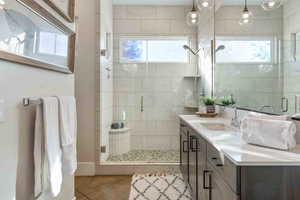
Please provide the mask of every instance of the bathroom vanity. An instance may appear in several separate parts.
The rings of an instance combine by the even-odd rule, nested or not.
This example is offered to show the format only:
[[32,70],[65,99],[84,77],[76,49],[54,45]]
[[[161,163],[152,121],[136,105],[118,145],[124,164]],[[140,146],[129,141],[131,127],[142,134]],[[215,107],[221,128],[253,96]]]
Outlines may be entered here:
[[180,115],[180,166],[185,180],[190,186],[192,194],[194,200],[300,200],[300,147],[298,146],[292,151],[283,151],[256,146],[247,144],[241,139],[239,131],[229,126],[230,121],[222,118],[205,119],[192,115]]

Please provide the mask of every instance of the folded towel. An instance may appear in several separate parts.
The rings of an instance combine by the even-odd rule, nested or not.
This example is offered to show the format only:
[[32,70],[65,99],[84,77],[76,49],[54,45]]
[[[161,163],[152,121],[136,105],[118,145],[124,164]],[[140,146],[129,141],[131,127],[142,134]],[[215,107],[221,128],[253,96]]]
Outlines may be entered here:
[[295,137],[296,131],[296,127],[294,123],[290,121],[274,119],[266,119],[258,117],[248,116],[242,120],[241,129],[242,137],[247,143],[259,145],[269,147],[286,150],[294,148],[296,145]]
[[253,117],[263,119],[278,120],[288,120],[289,117],[286,115],[279,115],[281,116],[274,115],[270,115],[259,113],[254,112],[250,112],[247,116],[248,117]]
[[44,127],[45,147],[45,154],[47,162],[47,167],[49,172],[48,176],[49,180],[50,190],[53,197],[56,197],[60,193],[62,181],[62,153],[60,143],[59,127],[58,112],[58,102],[57,98],[53,97],[42,98],[43,104],[43,123]]
[[60,131],[61,145],[63,153],[63,172],[67,174],[72,175],[74,174],[77,168],[76,148],[77,126],[76,101],[74,97],[70,96],[59,96],[61,97],[57,97],[59,101],[59,113],[60,127]]

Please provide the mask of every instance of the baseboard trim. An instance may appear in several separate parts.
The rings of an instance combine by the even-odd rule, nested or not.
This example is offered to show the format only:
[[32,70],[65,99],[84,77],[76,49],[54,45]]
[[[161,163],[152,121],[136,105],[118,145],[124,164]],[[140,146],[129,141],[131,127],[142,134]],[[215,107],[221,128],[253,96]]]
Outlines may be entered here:
[[179,165],[180,164],[170,165],[165,165],[161,164],[151,165],[152,164],[144,165],[132,165],[128,164],[130,165],[97,165],[96,168],[96,175],[130,175],[138,173],[154,173],[162,171],[164,172],[168,171],[173,172],[180,172]]
[[93,162],[79,162],[78,164],[78,168],[75,174],[75,176],[94,176],[95,174],[95,163]]

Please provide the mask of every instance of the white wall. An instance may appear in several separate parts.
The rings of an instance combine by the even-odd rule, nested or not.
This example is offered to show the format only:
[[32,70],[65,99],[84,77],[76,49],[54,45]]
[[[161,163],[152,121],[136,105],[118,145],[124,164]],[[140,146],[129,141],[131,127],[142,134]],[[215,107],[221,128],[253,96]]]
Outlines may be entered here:
[[[126,112],[127,119],[126,123],[131,130],[131,149],[162,150],[178,149],[178,123],[176,114],[184,112],[185,97],[187,93],[193,91],[193,81],[184,79],[184,75],[190,75],[195,74],[197,62],[194,56],[191,56],[191,63],[187,64],[165,64],[161,63],[135,64],[129,64],[119,63],[119,38],[121,35],[150,36],[188,36],[191,40],[192,48],[196,49],[196,28],[189,27],[186,23],[185,17],[190,7],[178,6],[114,6],[114,120],[122,120],[122,111]],[[141,96],[144,96],[144,112],[140,112],[140,102]]]
[[[1,161],[0,168],[0,200],[32,200],[33,198],[33,144],[34,122],[34,107],[24,108],[21,103],[23,97],[61,95],[74,95],[74,75],[69,75],[40,69],[4,61],[0,60],[0,99],[5,99],[6,118],[5,122],[0,123],[0,157]],[[64,200],[71,200],[74,196],[74,184],[73,177],[65,177],[62,191],[57,199]],[[49,10],[59,19],[63,20],[60,16],[56,15],[50,8],[46,7]],[[65,22],[71,29],[75,26]]]
[[94,175],[95,164],[96,124],[96,83],[97,79],[96,72],[96,65],[97,61],[96,54],[96,48],[97,44],[96,39],[96,22],[97,0],[92,0],[88,3],[85,1],[78,1],[78,22],[77,26],[78,30],[78,40],[77,47],[78,45],[77,66],[75,80],[75,92],[78,104],[77,112],[78,110],[78,156],[79,168],[77,173],[82,174],[82,170],[87,170],[89,175]]

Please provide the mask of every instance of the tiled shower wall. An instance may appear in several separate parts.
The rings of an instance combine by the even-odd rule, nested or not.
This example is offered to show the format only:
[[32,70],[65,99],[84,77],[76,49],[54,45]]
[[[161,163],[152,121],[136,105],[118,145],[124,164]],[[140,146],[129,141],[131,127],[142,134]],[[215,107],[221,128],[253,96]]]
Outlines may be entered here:
[[[160,150],[164,150],[179,149],[179,133],[178,120],[176,114],[185,112],[184,108],[186,96],[193,92],[194,85],[192,80],[184,79],[184,75],[188,75],[195,74],[197,64],[195,57],[191,56],[191,60],[189,64],[166,64],[161,63],[123,64],[119,62],[119,36],[189,36],[191,39],[192,47],[196,49],[196,29],[188,27],[184,18],[189,8],[177,6],[114,6],[114,85],[113,120],[122,120],[122,113],[126,112],[126,124],[131,130],[131,149]],[[141,113],[141,96],[144,96],[144,111]]]
[[[247,107],[259,109],[260,105],[272,105],[278,113],[280,110],[280,101],[283,93],[282,82],[282,74],[280,74],[281,66],[281,61],[277,64],[216,64],[216,74],[215,81],[216,93],[220,96],[233,94],[237,99],[239,105],[243,107]],[[272,37],[278,39],[282,39],[282,8],[266,12],[259,6],[250,6],[249,9],[253,14],[254,20],[252,24],[242,26],[238,23],[241,18],[241,12],[244,7],[238,6],[222,6],[216,13],[216,37],[232,36],[253,37]]]
[[300,95],[300,59],[299,57],[300,41],[297,42],[298,55],[298,59],[296,62],[292,60],[291,49],[291,33],[300,33],[300,23],[299,25],[300,17],[300,12],[299,14],[300,6],[300,0],[290,0],[285,3],[283,11],[284,27],[283,25],[284,35],[284,64],[284,96],[288,98],[290,103],[289,104],[289,113],[292,114],[295,112],[295,95]]

